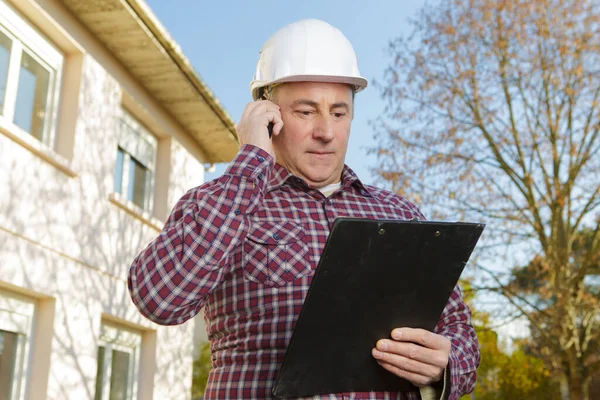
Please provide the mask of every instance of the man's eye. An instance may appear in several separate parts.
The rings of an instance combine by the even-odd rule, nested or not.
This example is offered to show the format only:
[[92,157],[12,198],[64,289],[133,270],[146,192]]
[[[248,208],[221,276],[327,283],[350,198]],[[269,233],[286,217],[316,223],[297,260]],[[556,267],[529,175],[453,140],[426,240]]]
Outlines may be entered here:
[[298,112],[298,113],[304,116],[309,116],[313,114],[314,113],[313,111],[305,110],[301,110],[299,111]]
[[341,118],[345,116],[347,114],[345,113],[333,113],[334,117],[337,118]]

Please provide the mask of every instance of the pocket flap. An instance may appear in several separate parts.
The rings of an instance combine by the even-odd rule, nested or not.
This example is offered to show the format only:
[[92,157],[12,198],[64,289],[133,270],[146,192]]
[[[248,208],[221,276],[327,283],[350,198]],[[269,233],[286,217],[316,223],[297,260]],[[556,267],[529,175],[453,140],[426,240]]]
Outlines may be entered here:
[[304,230],[302,224],[296,221],[278,221],[274,222],[268,221],[261,221],[253,223],[248,234],[247,238],[252,241],[257,243],[273,245],[292,243],[302,239],[304,236]]

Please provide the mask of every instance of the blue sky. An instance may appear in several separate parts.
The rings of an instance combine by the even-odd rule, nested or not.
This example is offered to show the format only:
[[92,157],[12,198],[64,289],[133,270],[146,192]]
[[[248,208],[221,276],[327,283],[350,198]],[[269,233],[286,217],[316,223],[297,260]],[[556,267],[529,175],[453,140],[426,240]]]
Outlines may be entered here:
[[[390,39],[409,32],[408,19],[424,6],[425,0],[344,0],[306,0],[301,2],[266,0],[242,1],[146,0],[150,7],[172,36],[179,44],[196,70],[237,123],[246,104],[251,100],[249,88],[260,49],[269,36],[286,24],[305,18],[316,18],[324,20],[340,29],[351,41],[358,56],[361,73],[372,83],[373,79],[381,80],[389,61],[386,50]],[[371,86],[356,96],[355,115],[346,163],[353,168],[365,183],[373,183],[374,179],[369,169],[375,165],[374,157],[367,157],[365,147],[373,145],[373,132],[367,123],[382,113],[384,105],[375,87]],[[226,165],[219,165],[214,174],[207,174],[208,180],[222,173]]]
[[[373,79],[382,80],[383,74],[390,62],[386,49],[392,38],[410,33],[408,21],[426,4],[424,0],[305,0],[300,3],[282,0],[214,1],[184,0],[145,0],[172,36],[179,44],[197,71],[237,123],[245,106],[251,99],[249,87],[261,47],[270,35],[286,24],[305,18],[316,18],[324,20],[339,28],[351,41],[358,56],[361,73],[372,83]],[[367,123],[382,114],[385,105],[376,89],[372,85],[356,96],[355,115],[346,163],[351,166],[365,183],[374,184],[374,179],[369,169],[375,166],[374,158],[366,154],[365,146],[373,146],[373,132]],[[498,330],[505,336],[509,336],[523,329],[521,322],[517,321]],[[206,176],[209,180],[221,174],[227,165],[219,165],[215,172]]]

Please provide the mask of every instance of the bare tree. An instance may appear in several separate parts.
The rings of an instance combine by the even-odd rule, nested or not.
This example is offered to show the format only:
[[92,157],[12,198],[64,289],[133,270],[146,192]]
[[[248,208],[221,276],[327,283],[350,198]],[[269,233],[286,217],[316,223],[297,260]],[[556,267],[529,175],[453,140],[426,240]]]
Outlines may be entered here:
[[[523,292],[513,291],[508,281],[493,270],[494,289],[502,294],[529,320],[532,327],[552,350],[567,384],[571,400],[587,399],[588,376],[599,368],[598,349],[600,314],[597,292],[591,292],[583,281],[598,273],[597,263],[600,243],[600,3],[589,0],[446,0],[423,9],[416,20],[412,21],[413,31],[410,37],[394,39],[390,44],[391,64],[380,87],[388,105],[384,115],[374,122],[378,147],[372,150],[378,155],[377,174],[398,192],[425,206],[431,217],[480,219],[488,223],[486,254],[490,259],[501,254],[511,265],[517,265],[517,258],[506,258],[506,254],[521,254],[523,259],[532,260],[536,255],[547,265],[547,272],[538,289],[550,294],[555,303],[545,310]],[[574,245],[581,230],[586,230],[589,236],[576,261]],[[537,313],[548,313],[543,324],[533,316]],[[581,302],[591,297],[596,301]]]

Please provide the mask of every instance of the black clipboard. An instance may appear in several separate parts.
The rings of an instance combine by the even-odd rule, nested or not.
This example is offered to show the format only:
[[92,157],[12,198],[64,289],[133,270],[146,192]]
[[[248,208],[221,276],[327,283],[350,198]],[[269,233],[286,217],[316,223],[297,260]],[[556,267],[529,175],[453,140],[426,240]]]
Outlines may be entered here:
[[379,365],[371,355],[371,350],[379,339],[390,337],[391,330],[398,327],[409,327],[433,330],[485,226],[477,223],[418,221],[389,221],[348,218],[338,218],[334,222],[279,371],[272,393],[277,397],[301,397],[329,393],[383,391],[406,391],[415,389],[411,383],[388,372]]

